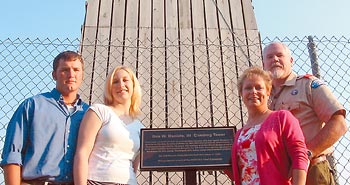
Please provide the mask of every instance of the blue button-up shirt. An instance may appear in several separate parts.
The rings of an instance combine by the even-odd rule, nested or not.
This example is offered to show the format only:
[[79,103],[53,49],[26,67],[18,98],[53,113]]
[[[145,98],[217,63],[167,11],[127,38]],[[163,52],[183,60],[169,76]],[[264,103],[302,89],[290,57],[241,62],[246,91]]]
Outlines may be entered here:
[[17,164],[22,166],[22,180],[43,180],[59,182],[72,182],[73,161],[79,127],[84,114],[88,108],[88,104],[85,103],[79,98],[74,107],[74,111],[70,112],[64,103],[61,95],[55,88],[50,92],[39,94],[23,101],[17,109],[11,119],[8,125],[2,156],[1,166],[8,164]]

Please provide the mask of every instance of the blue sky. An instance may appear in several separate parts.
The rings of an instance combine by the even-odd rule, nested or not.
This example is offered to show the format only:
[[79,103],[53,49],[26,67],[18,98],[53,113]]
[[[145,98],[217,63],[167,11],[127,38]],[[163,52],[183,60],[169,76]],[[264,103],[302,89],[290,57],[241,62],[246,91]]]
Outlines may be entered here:
[[18,38],[61,38],[80,38],[81,32],[81,27],[83,24],[85,13],[85,0],[32,0],[28,1],[16,0],[5,0],[1,2],[0,9],[0,39],[9,38],[13,39]]
[[[288,1],[282,0],[253,0],[253,4],[259,30],[261,33],[262,38],[279,36],[280,38],[285,36],[292,37],[296,36],[301,37],[310,35],[319,37],[324,36],[343,36],[347,37],[350,36],[350,24],[346,18],[350,17],[350,1],[346,0],[334,0],[330,1],[322,0],[293,0]],[[42,0],[21,1],[17,0],[6,0],[1,2],[0,11],[0,39],[11,38],[11,39],[18,38],[80,38],[81,32],[81,25],[83,24],[85,12],[85,0],[59,0],[61,1],[50,0],[46,1]]]
[[254,10],[260,32],[263,38],[266,36],[284,36],[293,37],[295,36],[302,37],[310,35],[319,37],[324,36],[330,37],[333,36],[339,37],[341,36],[350,37],[350,25],[348,19],[350,16],[350,1],[346,0],[334,0],[330,1],[322,0],[292,0],[288,1],[284,0],[253,0]]

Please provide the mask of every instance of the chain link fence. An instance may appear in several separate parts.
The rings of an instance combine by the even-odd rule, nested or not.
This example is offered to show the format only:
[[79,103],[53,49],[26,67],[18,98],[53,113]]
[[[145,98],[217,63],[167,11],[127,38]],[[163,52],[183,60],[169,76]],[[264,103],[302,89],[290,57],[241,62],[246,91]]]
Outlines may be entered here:
[[[0,41],[0,142],[1,149],[5,138],[5,131],[10,118],[17,107],[24,99],[41,92],[50,90],[56,86],[51,76],[53,58],[63,50],[81,51],[80,39],[53,39],[6,39]],[[298,74],[313,73],[325,81],[347,110],[347,123],[349,123],[350,89],[348,88],[350,80],[350,38],[342,37],[338,38],[314,37],[315,50],[309,50],[312,46],[308,37],[300,38],[289,38],[265,38],[261,40],[261,48],[273,41],[282,41],[290,47],[294,58],[294,69]],[[349,131],[335,145],[333,162],[336,169],[336,177],[338,184],[350,184],[350,136]],[[214,58],[208,60],[216,60],[221,57],[214,53],[222,53],[224,58],[231,58],[223,51],[219,51],[216,40],[207,40],[205,48],[202,44],[192,44],[188,40],[175,42],[173,46],[181,45],[181,57],[188,58],[194,57],[191,53],[196,48],[204,48],[196,50],[204,53],[198,53],[194,56],[200,59],[207,53],[213,53]],[[183,184],[184,172],[139,172],[138,177],[139,184]],[[159,123],[171,118],[172,109],[177,109],[170,103],[165,111],[169,112],[169,117],[163,118],[159,115],[152,114],[152,104],[163,103],[165,102],[151,102],[152,98],[144,98],[143,103],[143,114],[142,121],[149,128],[166,127],[156,123],[159,116]],[[165,47],[151,47],[141,41],[126,41],[119,45],[114,45],[116,49],[121,48],[128,48],[123,54],[123,64],[128,65],[128,61],[137,60],[128,56],[128,52],[133,53],[137,47],[145,51],[152,50],[152,53],[164,53]],[[229,103],[215,96],[210,98],[219,103],[203,108],[214,109],[208,113],[218,114],[218,122],[228,123],[214,126],[224,126],[231,125],[232,121],[221,121],[221,116],[223,120],[241,120],[243,115],[238,112],[230,117],[225,115]],[[197,184],[233,184],[226,176],[217,171],[209,172],[199,170]],[[83,55],[87,66],[90,58],[102,57],[101,60],[106,60],[101,53],[110,52],[112,58],[114,53],[108,42],[98,42],[102,49]],[[153,86],[153,88],[144,90],[144,95],[151,97],[158,94],[173,93],[164,90],[161,86]],[[190,116],[207,117],[204,119],[211,119],[205,114],[196,115],[196,111],[186,107],[181,116],[186,114]],[[149,79],[158,79],[154,76],[143,76],[140,69],[139,78],[142,85],[153,81]],[[81,93],[91,95],[90,88],[89,81],[85,81]],[[185,86],[181,92],[184,100],[193,91]],[[175,61],[181,58],[176,58],[179,54],[168,52],[165,56]],[[202,73],[205,77],[207,72],[199,66],[195,73]],[[102,70],[98,75],[103,81],[107,72]],[[199,79],[196,84],[206,88],[207,84]],[[212,73],[212,78],[219,78],[219,74],[229,76],[229,74]],[[220,71],[220,63],[209,68]],[[252,56],[256,61],[261,60],[261,56]],[[0,174],[0,183],[5,184],[1,173]],[[171,127],[182,127],[182,125],[165,125]],[[151,60],[160,60],[155,54]],[[212,126],[199,124],[194,126],[203,127]],[[164,73],[163,69],[155,69],[159,73]],[[97,101],[89,98],[88,102],[93,103]],[[235,84],[230,84],[235,92]],[[203,102],[198,101],[198,107],[200,107]],[[192,120],[187,120],[189,124],[197,118]],[[242,120],[235,123],[242,124]],[[171,119],[168,123],[176,121]],[[144,62],[151,59],[145,58]],[[208,94],[200,94],[204,97]],[[138,43],[129,45],[127,43]],[[175,73],[173,70],[168,73]],[[244,44],[239,47],[244,48]],[[242,70],[242,66],[237,70]],[[211,87],[214,92],[215,87]],[[260,45],[255,47],[259,49]],[[183,80],[192,80],[188,78]],[[204,92],[195,92],[199,94]],[[314,61],[313,65],[310,60]],[[191,104],[191,102],[183,102]]]

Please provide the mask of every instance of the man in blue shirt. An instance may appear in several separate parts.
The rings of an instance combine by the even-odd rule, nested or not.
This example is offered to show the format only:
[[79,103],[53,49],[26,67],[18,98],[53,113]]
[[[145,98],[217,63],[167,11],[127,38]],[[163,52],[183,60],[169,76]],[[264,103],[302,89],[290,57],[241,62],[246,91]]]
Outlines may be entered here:
[[42,93],[29,98],[23,101],[16,110],[9,123],[7,128],[5,141],[2,156],[2,160],[0,164],[4,171],[5,184],[9,185],[30,184],[73,184],[72,169],[77,137],[81,120],[89,105],[84,103],[78,94],[78,91],[83,79],[83,59],[78,53],[71,51],[64,51],[55,57],[53,64],[53,69],[52,76],[56,83],[56,87],[50,92]]

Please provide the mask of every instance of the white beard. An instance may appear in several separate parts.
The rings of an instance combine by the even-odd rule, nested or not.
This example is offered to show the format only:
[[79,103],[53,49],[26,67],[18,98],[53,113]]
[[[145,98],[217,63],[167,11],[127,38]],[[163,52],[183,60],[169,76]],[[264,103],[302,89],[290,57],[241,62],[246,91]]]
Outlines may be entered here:
[[282,78],[284,74],[284,70],[283,69],[278,67],[274,67],[274,69],[273,67],[271,71],[270,71],[272,78],[277,79]]

